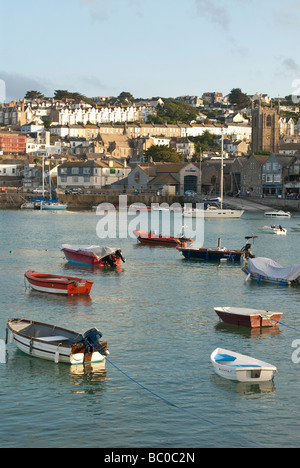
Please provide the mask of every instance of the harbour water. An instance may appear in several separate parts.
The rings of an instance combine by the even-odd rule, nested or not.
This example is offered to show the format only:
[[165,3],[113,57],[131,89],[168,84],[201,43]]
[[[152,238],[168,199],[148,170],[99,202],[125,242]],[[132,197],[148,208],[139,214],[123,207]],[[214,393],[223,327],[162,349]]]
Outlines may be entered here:
[[[140,246],[132,237],[100,241],[95,232],[99,216],[90,212],[77,212],[0,211],[0,288],[1,294],[0,339],[4,341],[7,320],[11,318],[27,318],[83,332],[94,326],[100,329],[109,345],[110,354],[104,373],[95,368],[72,367],[32,358],[17,351],[14,344],[7,344],[6,363],[0,363],[0,447],[68,447],[131,448],[290,447],[299,446],[299,386],[300,364],[293,359],[295,340],[300,340],[300,287],[283,287],[246,281],[240,265],[214,264],[186,261],[175,248]],[[222,237],[222,245],[231,248],[243,247],[245,235],[257,235],[253,249],[255,255],[272,258],[283,265],[300,263],[299,250],[300,232],[291,232],[290,227],[300,223],[300,217],[296,216],[281,222],[289,230],[286,237],[261,232],[259,228],[269,223],[261,213],[245,213],[242,218],[235,220],[206,220],[204,246],[216,246],[218,237]],[[210,353],[218,346],[273,363],[279,369],[274,382],[262,385],[241,384],[225,380],[214,374],[210,361]],[[24,286],[24,273],[29,270],[83,277],[94,280],[90,298],[68,298],[34,292]],[[126,260],[119,270],[82,267],[68,264],[59,248],[62,243],[110,245],[121,248]],[[214,306],[243,306],[283,312],[280,328],[251,331],[221,324],[214,310]]]

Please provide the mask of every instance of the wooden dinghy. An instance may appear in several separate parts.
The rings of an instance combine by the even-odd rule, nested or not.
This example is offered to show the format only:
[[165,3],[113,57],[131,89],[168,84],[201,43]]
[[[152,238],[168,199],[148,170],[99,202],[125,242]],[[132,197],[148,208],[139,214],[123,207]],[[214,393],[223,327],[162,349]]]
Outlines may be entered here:
[[226,323],[234,325],[248,327],[252,328],[269,327],[276,327],[282,316],[282,313],[278,312],[273,312],[249,308],[237,307],[215,307],[214,309],[220,319]]
[[33,289],[40,292],[47,293],[65,295],[71,296],[72,295],[86,295],[90,294],[91,289],[93,285],[92,281],[80,278],[66,276],[45,274],[34,271],[27,271],[24,276],[27,280],[32,288]]
[[173,236],[167,236],[160,234],[155,233],[154,231],[146,232],[139,230],[133,231],[139,242],[143,244],[153,245],[168,246],[175,247],[184,245],[188,243],[192,243],[193,240],[182,235],[177,237]]
[[22,319],[12,319],[7,322],[6,337],[7,344],[9,331],[11,332],[11,342],[15,342],[18,349],[28,355],[39,358],[52,361],[56,363],[66,363],[71,365],[75,365],[89,363],[101,363],[105,369],[105,356],[109,353],[107,349],[107,342],[100,342],[102,335],[96,328],[90,329],[83,335],[73,331],[59,327],[38,322]]
[[271,381],[278,369],[275,366],[260,360],[231,351],[220,348],[217,348],[211,355],[211,362],[216,373],[220,376],[226,379],[242,382],[253,382],[251,383]]

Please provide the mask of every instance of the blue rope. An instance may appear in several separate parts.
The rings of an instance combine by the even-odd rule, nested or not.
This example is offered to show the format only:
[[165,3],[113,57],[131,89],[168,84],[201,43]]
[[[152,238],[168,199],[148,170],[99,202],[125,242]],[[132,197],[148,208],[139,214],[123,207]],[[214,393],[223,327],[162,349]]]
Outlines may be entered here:
[[274,319],[273,319],[270,317],[268,317],[268,320],[270,320],[276,323],[284,326],[290,329],[297,331],[299,333],[300,333],[300,329],[298,329],[296,328],[285,324],[280,321],[278,321]]
[[[167,404],[179,410],[183,411],[191,416],[207,423],[216,427],[217,427],[217,424],[211,421],[197,415],[184,408],[180,407],[177,405],[162,397],[146,387],[131,377],[123,371],[106,357],[106,360],[117,370],[133,382],[152,395],[156,397]],[[248,442],[257,446],[259,445],[259,444],[253,441],[246,439],[244,439]]]

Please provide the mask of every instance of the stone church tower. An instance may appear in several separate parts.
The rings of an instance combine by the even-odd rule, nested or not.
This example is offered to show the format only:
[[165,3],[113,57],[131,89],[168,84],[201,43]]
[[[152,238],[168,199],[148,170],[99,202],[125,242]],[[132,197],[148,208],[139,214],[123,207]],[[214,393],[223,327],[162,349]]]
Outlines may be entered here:
[[270,107],[262,107],[260,101],[258,107],[252,107],[252,152],[254,153],[260,151],[267,151],[273,153],[279,153],[279,114],[276,108]]

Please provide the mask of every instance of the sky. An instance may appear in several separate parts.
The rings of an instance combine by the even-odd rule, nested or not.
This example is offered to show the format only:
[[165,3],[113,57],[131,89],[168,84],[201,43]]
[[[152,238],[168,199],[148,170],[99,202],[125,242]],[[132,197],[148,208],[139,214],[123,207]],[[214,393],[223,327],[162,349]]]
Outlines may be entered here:
[[300,93],[300,0],[55,0],[46,3],[36,0],[0,0],[0,102],[5,92],[6,101],[23,98],[27,91],[37,90],[50,97],[56,89],[65,89],[72,92],[79,92],[87,96],[117,96],[123,91],[128,91],[136,98],[149,98],[159,96],[164,98],[191,95],[201,96],[205,92],[222,92],[225,96],[234,88],[239,88],[247,94],[264,93],[274,97]]

